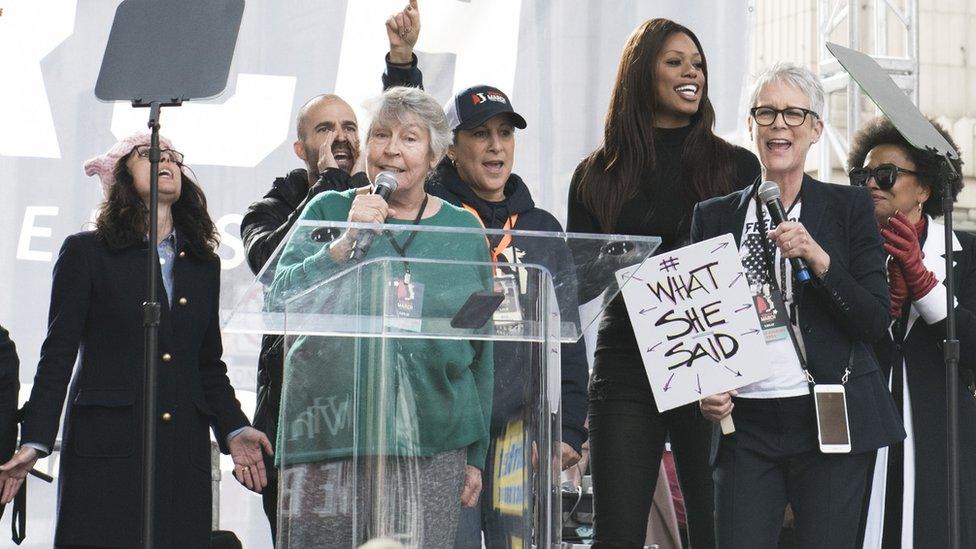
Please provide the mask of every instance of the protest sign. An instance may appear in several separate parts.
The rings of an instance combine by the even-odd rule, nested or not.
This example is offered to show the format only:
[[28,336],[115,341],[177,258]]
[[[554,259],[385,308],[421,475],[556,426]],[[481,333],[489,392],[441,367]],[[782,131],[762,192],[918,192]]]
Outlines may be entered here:
[[772,371],[766,356],[766,345],[741,261],[732,236],[728,234],[652,257],[639,266],[622,269],[616,273],[659,412],[665,411],[717,393],[728,391],[768,377]]

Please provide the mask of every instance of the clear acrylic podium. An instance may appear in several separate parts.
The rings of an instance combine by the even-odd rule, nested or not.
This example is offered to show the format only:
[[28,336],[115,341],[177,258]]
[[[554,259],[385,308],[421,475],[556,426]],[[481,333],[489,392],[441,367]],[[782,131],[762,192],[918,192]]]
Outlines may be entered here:
[[[560,346],[577,341],[618,290],[614,272],[645,261],[658,245],[658,238],[467,229],[399,224],[378,225],[300,221],[224,320],[227,333],[283,334],[285,359],[275,464],[280,468],[278,547],[356,547],[371,539],[388,538],[410,548],[451,547],[466,474],[480,471],[488,503],[510,546],[553,548],[560,546]],[[335,261],[329,253],[330,242],[349,229],[377,232],[367,257],[361,262]],[[509,252],[495,264],[490,260],[486,238],[496,242],[507,234],[513,238]],[[581,315],[578,303],[599,298],[602,304]],[[515,364],[498,365],[505,377],[495,378],[495,357]]]

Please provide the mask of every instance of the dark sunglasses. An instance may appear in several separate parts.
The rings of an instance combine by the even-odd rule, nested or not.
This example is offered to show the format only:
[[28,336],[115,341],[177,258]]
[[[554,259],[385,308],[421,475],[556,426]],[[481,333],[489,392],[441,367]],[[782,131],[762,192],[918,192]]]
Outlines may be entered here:
[[851,185],[858,186],[866,186],[869,179],[873,177],[879,188],[888,192],[893,187],[899,174],[903,173],[917,176],[917,172],[899,167],[893,164],[887,164],[882,164],[873,169],[864,167],[852,169],[849,173],[849,177]]

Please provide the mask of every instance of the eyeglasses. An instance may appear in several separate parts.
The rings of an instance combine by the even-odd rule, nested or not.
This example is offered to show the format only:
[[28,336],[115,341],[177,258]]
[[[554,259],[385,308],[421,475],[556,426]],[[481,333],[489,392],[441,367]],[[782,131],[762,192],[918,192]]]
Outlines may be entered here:
[[808,115],[813,117],[819,119],[819,114],[811,110],[797,107],[791,107],[784,109],[776,109],[769,107],[755,107],[750,110],[750,113],[757,124],[761,126],[771,126],[775,121],[777,116],[781,114],[786,125],[793,127],[802,125],[805,121]]
[[914,175],[918,175],[917,172],[899,167],[893,164],[887,163],[878,166],[873,169],[865,167],[852,169],[849,173],[849,177],[851,185],[858,186],[866,186],[869,179],[873,177],[879,188],[888,192],[893,187],[897,179],[898,175],[902,173]]
[[[176,150],[170,149],[160,149],[160,161],[169,161],[181,167],[184,165],[184,155]],[[140,158],[147,159],[149,158],[150,146],[148,145],[139,145],[133,148],[133,150]]]

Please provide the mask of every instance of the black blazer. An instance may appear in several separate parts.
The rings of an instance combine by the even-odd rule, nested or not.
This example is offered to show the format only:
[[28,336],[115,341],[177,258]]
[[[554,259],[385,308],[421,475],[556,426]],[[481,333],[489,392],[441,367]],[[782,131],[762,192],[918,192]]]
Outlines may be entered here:
[[[146,245],[114,250],[93,232],[83,232],[66,238],[54,269],[48,334],[43,344],[22,431],[22,440],[53,446],[66,393],[68,398],[63,431],[56,544],[137,547],[140,538],[142,403],[144,341],[141,304],[145,299]],[[160,276],[158,287],[162,310],[159,338],[157,437],[156,520],[156,547],[209,547],[211,492],[209,430],[212,426],[224,452],[226,435],[248,424],[226,375],[218,322],[219,262],[216,256],[199,257],[178,241],[174,270],[174,298],[171,310]]]
[[[801,189],[802,205],[800,221],[809,233],[831,257],[830,268],[823,280],[816,278],[799,294],[799,334],[805,345],[809,370],[818,383],[840,383],[852,351],[854,355],[853,369],[846,386],[852,453],[866,452],[898,442],[906,437],[901,420],[883,380],[871,344],[885,336],[889,322],[889,298],[882,241],[874,215],[873,203],[867,189],[823,183],[805,175]],[[693,243],[727,233],[732,233],[738,247],[746,215],[755,187],[750,187],[734,193],[700,203],[694,209],[691,235]],[[714,426],[711,457],[715,458],[721,430]]]

